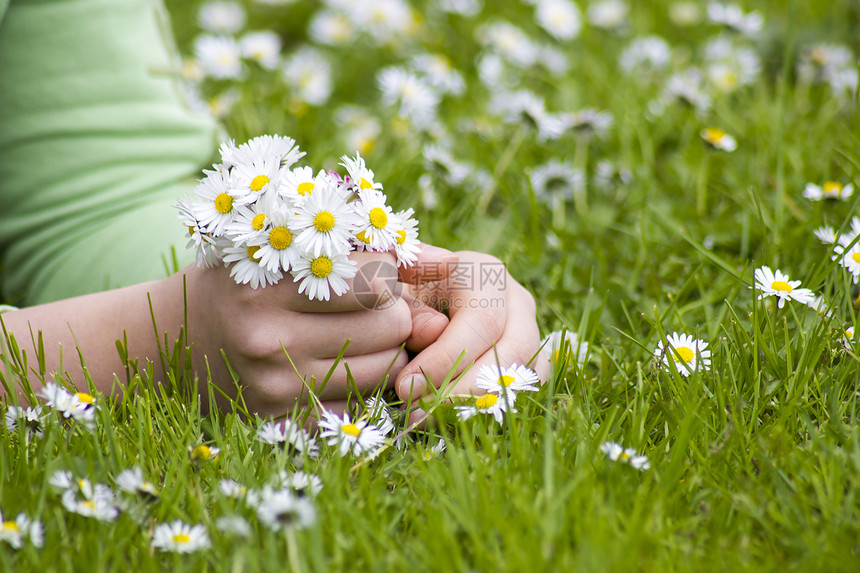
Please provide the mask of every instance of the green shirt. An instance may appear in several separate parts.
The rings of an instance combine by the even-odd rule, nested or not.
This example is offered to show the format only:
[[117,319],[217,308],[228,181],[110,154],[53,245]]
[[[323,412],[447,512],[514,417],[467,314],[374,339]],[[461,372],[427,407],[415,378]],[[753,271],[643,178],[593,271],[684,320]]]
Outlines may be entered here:
[[173,247],[181,265],[189,263],[192,255],[185,247],[185,230],[173,207],[179,196],[192,192],[202,166],[211,160],[215,147],[215,121],[191,111],[184,102],[176,73],[179,68],[163,7],[151,0],[0,0],[0,293],[0,303],[35,304],[165,277],[168,273],[163,259],[171,260]]

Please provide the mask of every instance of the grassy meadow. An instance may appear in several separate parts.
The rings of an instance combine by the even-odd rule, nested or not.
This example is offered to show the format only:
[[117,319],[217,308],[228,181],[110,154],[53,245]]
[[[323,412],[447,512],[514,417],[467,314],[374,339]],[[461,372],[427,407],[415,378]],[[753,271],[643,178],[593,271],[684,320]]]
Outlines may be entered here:
[[[537,392],[523,392],[500,423],[483,414],[461,422],[452,404],[437,402],[427,428],[409,431],[401,448],[391,440],[405,428],[393,404],[394,430],[378,456],[344,456],[317,436],[318,457],[259,440],[264,421],[236,403],[231,411],[200,414],[199,399],[183,385],[183,365],[174,363],[175,379],[161,385],[145,367],[131,374],[133,391],[95,398],[89,423],[47,407],[34,419],[0,426],[0,571],[82,570],[295,571],[860,571],[860,365],[857,336],[860,254],[859,191],[860,157],[857,85],[860,5],[850,0],[748,0],[739,5],[701,2],[420,0],[213,3],[166,1],[179,54],[175,73],[193,105],[219,117],[226,136],[240,142],[265,133],[293,136],[307,153],[305,163],[337,170],[340,156],[360,150],[396,209],[415,208],[422,240],[451,249],[492,252],[536,297],[541,331],[576,334],[555,356],[552,375]],[[322,489],[278,500],[298,504],[288,520],[270,521],[264,506],[299,472],[319,478]],[[209,540],[186,554],[152,546],[158,525],[178,521],[201,528],[176,535]],[[22,512],[42,525],[13,546],[15,516]],[[116,477],[138,467],[145,482],[122,489]],[[21,376],[44,380],[36,356],[28,356]],[[753,273],[764,266],[785,273],[758,285]],[[242,41],[253,30],[274,33],[264,36]],[[112,492],[99,499],[96,483]],[[57,485],[63,470],[72,481]]]

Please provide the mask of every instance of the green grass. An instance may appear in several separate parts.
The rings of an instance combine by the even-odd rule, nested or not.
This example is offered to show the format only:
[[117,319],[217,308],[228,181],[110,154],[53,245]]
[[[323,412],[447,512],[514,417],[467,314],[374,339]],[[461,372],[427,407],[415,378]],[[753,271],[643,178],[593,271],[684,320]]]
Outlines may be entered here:
[[[449,404],[437,407],[435,423],[415,437],[426,449],[444,436],[448,451],[426,462],[419,446],[389,450],[364,464],[324,446],[321,458],[305,460],[304,470],[322,477],[315,526],[289,535],[268,531],[245,506],[218,493],[218,481],[229,477],[255,489],[295,466],[290,454],[254,440],[259,421],[241,410],[201,416],[198,401],[169,386],[156,388],[145,372],[132,377],[137,391],[115,399],[101,396],[95,432],[54,419],[40,440],[0,428],[0,504],[6,520],[23,510],[45,524],[44,548],[0,546],[0,570],[271,570],[296,567],[304,571],[758,570],[853,571],[860,568],[860,391],[856,341],[843,346],[843,329],[857,322],[857,287],[811,232],[820,225],[846,226],[860,200],[812,203],[801,196],[806,182],[859,181],[857,98],[837,99],[825,86],[798,81],[795,62],[815,42],[847,43],[856,51],[860,12],[853,2],[773,1],[746,4],[765,15],[765,30],[752,45],[764,64],[757,82],[729,93],[712,92],[714,106],[703,115],[676,103],[655,119],[645,113],[663,83],[634,81],[619,72],[616,59],[633,36],[659,34],[674,46],[673,71],[694,63],[717,28],[706,24],[680,29],[667,20],[667,2],[632,3],[629,37],[586,26],[577,40],[554,44],[570,57],[570,71],[555,75],[535,66],[521,72],[522,85],[542,94],[552,112],[595,107],[610,112],[616,121],[605,138],[583,139],[571,135],[545,143],[493,117],[486,108],[491,94],[476,78],[477,24],[496,16],[518,24],[534,39],[554,43],[533,21],[533,9],[519,2],[487,2],[482,15],[469,19],[423,10],[425,27],[401,47],[377,47],[363,39],[343,48],[328,48],[336,77],[328,105],[287,112],[287,85],[278,75],[251,66],[238,102],[223,124],[238,142],[262,133],[290,134],[308,153],[308,164],[333,167],[348,150],[332,112],[341,102],[358,103],[381,122],[382,131],[367,159],[396,208],[416,207],[423,240],[448,248],[492,251],[537,296],[539,321],[545,333],[565,327],[592,343],[591,360],[583,367],[560,364],[538,394],[522,397],[501,428],[489,418],[458,423]],[[438,124],[459,158],[493,175],[493,189],[469,182],[454,187],[430,169],[439,204],[423,203],[417,181],[427,170],[421,148],[432,136],[401,129],[379,99],[376,70],[402,60],[418,46],[447,55],[465,77],[471,95],[443,99]],[[163,494],[136,518],[131,511],[108,524],[67,513],[46,480],[59,468],[113,486],[113,476],[137,464]],[[826,298],[834,312],[829,318],[797,303],[756,302],[750,287],[755,267],[779,268]],[[534,198],[527,171],[554,157],[586,170],[587,186],[554,212]],[[675,330],[703,338],[713,352],[710,370],[686,378],[660,367],[652,356],[658,340]],[[194,555],[161,554],[149,549],[154,524],[178,519],[207,526],[213,548]],[[275,7],[248,5],[249,29],[273,29],[286,38],[287,53],[301,42],[314,3]],[[652,469],[641,471],[609,461],[598,447],[610,439],[648,455]],[[173,1],[174,29],[183,51],[197,34],[195,3]],[[218,517],[238,512],[248,518],[254,534],[247,540],[226,537],[213,527]],[[699,130],[720,126],[738,139],[737,152],[715,152],[702,145]],[[630,170],[631,181],[602,188],[595,183],[596,165],[605,158]],[[197,467],[186,453],[202,439],[222,449],[216,460]]]

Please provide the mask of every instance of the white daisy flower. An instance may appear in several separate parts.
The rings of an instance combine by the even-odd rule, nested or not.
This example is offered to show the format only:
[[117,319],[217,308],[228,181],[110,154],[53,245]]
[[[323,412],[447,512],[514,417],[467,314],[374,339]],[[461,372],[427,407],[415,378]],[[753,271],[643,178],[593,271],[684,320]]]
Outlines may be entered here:
[[577,6],[569,0],[538,0],[536,4],[536,19],[538,24],[551,35],[557,39],[566,41],[578,37],[581,27],[581,15]]
[[860,283],[860,243],[856,243],[848,248],[838,244],[833,247],[836,254],[832,256],[832,260],[837,261],[852,274],[853,283],[856,284]]
[[347,254],[350,250],[350,240],[360,222],[353,204],[346,203],[335,188],[326,182],[326,178],[320,178],[318,187],[295,206],[294,213],[290,221],[290,230],[296,235],[295,242],[297,247],[301,252],[310,254],[314,259],[323,256],[330,257]]
[[560,206],[562,202],[572,200],[575,193],[584,189],[586,180],[584,171],[569,162],[564,162],[557,159],[553,159],[546,163],[528,171],[529,179],[536,199],[552,207]]
[[268,528],[274,531],[290,529],[306,529],[316,522],[316,511],[313,504],[307,496],[297,496],[287,489],[278,490],[264,489],[257,507],[257,515],[261,522]]
[[383,193],[373,189],[361,189],[359,193],[359,201],[350,204],[358,217],[354,227],[354,235],[372,250],[379,251],[389,251],[396,243],[397,231],[396,224],[398,223],[390,206],[386,204],[387,198]]
[[691,335],[675,333],[668,336],[666,346],[663,341],[659,341],[654,353],[655,357],[662,360],[663,364],[667,366],[673,362],[679,374],[688,377],[692,373],[698,371],[706,371],[710,369],[710,360],[711,352],[707,348],[708,344],[700,339],[694,339]]
[[394,422],[389,411],[389,408],[386,402],[377,396],[371,396],[365,400],[364,407],[369,417],[369,421],[373,422],[384,436],[388,436],[395,428]]
[[86,427],[91,429],[94,423],[95,407],[96,400],[92,395],[82,392],[73,394],[60,387],[52,382],[47,382],[38,395],[46,398],[46,405],[51,408],[61,413],[66,418],[71,418],[81,423]]
[[814,310],[819,314],[827,317],[831,317],[833,313],[829,304],[824,299],[822,296],[815,296],[812,300],[806,303],[808,307]]
[[709,110],[712,104],[712,99],[708,92],[704,77],[698,69],[690,68],[684,71],[674,74],[668,79],[658,99],[649,105],[649,112],[653,115],[659,115],[668,104],[678,101],[690,106],[699,114],[703,114]]
[[[284,173],[280,193],[295,204],[299,201],[312,194],[317,185],[317,179],[324,177],[325,171],[320,171],[319,175],[315,175],[312,167],[308,166],[303,166]],[[320,184],[323,185],[326,183],[321,181]]]
[[583,109],[568,116],[569,128],[578,134],[582,136],[604,138],[608,133],[614,122],[614,118],[610,113],[592,109]]
[[324,486],[319,476],[300,471],[289,473],[283,469],[279,474],[276,481],[282,488],[286,487],[296,492],[300,495],[308,493],[312,496],[318,495]]
[[124,470],[117,475],[115,480],[119,488],[127,493],[144,498],[150,501],[159,498],[159,492],[155,485],[144,479],[143,473],[140,467],[133,468]]
[[844,185],[840,182],[834,181],[826,181],[820,186],[813,183],[807,183],[803,193],[804,197],[810,200],[817,201],[824,199],[834,199],[846,201],[850,198],[854,191],[852,183]]
[[349,286],[346,280],[354,277],[357,272],[357,264],[344,254],[337,254],[332,256],[320,255],[319,257],[307,256],[300,257],[294,264],[291,272],[294,278],[294,282],[300,282],[298,293],[307,292],[307,296],[312,300],[330,300],[332,291],[336,296],[340,296],[349,290]]
[[722,129],[714,127],[708,127],[700,132],[701,138],[712,148],[728,152],[733,152],[737,147],[737,142],[734,137],[728,134]]
[[256,440],[272,445],[279,445],[285,442],[286,438],[283,428],[280,424],[273,422],[264,422],[258,430],[256,436]]
[[240,39],[240,47],[241,53],[244,57],[258,62],[263,69],[273,70],[277,67],[280,57],[280,53],[282,46],[282,40],[278,35],[270,31],[256,31],[247,33]]
[[186,246],[194,252],[196,266],[202,268],[212,268],[220,259],[220,255],[216,247],[216,240],[201,224],[197,218],[193,204],[187,195],[185,198],[180,198],[176,206],[179,212],[178,217],[187,228],[189,241]]
[[382,102],[393,108],[399,116],[408,119],[417,129],[425,129],[431,127],[436,121],[436,113],[440,98],[439,94],[428,82],[417,75],[400,67],[389,67],[380,71],[377,76],[377,82],[382,93]]
[[421,456],[424,461],[429,461],[442,454],[446,449],[447,444],[444,439],[440,438],[436,444],[432,447],[423,451]]
[[530,391],[535,392],[539,390],[540,379],[534,371],[525,366],[514,363],[507,367],[502,367],[495,365],[484,365],[479,369],[476,380],[476,386],[491,393],[497,393],[506,397],[512,410],[517,393],[521,391]]
[[607,441],[600,446],[600,450],[609,457],[610,460],[622,463],[627,463],[636,469],[643,470],[650,469],[650,463],[646,455],[637,455],[636,450],[631,448],[623,448],[620,444],[611,441]]
[[483,6],[481,0],[437,0],[438,7],[443,11],[468,17],[474,16],[480,12]]
[[623,72],[627,75],[631,75],[637,78],[645,78],[654,73],[666,69],[670,61],[671,49],[668,43],[660,36],[646,36],[633,39],[620,55],[619,64]]
[[627,23],[628,7],[624,1],[620,0],[601,0],[589,4],[587,11],[588,21],[595,27],[606,29],[616,29]]
[[151,543],[152,547],[164,552],[187,553],[208,549],[211,545],[208,535],[204,526],[187,524],[177,519],[172,523],[163,523],[156,526],[153,532]]
[[309,26],[308,36],[313,42],[334,46],[342,46],[351,43],[355,37],[357,32],[353,23],[347,15],[341,12],[332,10],[323,9],[316,12],[311,19]]
[[423,149],[423,153],[426,169],[438,174],[451,186],[460,186],[473,172],[474,168],[468,164],[454,159],[448,143],[433,143],[426,145]]
[[[90,486],[88,480],[81,480],[85,485],[77,489],[68,489],[63,492],[61,500],[67,511],[104,522],[113,521],[119,516],[119,510],[116,506],[113,492],[106,486],[100,483]],[[78,497],[79,492],[82,497]]]
[[410,61],[412,69],[422,75],[429,85],[441,94],[461,95],[465,89],[465,83],[461,74],[453,68],[450,61],[444,54],[420,54],[413,57]]
[[282,69],[282,73],[294,96],[303,102],[313,106],[322,106],[330,99],[333,87],[333,76],[332,65],[328,56],[318,49],[306,46],[298,49],[287,58]]
[[195,189],[195,196],[200,200],[191,204],[193,215],[205,231],[213,237],[221,236],[234,219],[236,209],[235,198],[232,193],[233,181],[230,170],[222,165],[215,165],[215,170],[204,170],[205,177],[198,184]]
[[[503,424],[503,417],[508,405],[508,401],[501,399],[498,394],[488,393],[483,395],[474,397],[474,404],[454,406],[459,420],[464,421],[478,414],[488,414],[493,416],[499,424]],[[512,413],[517,411],[511,408]]]
[[411,208],[404,211],[398,212],[393,223],[393,227],[395,230],[395,240],[394,249],[397,259],[397,263],[398,267],[410,267],[418,260],[418,255],[421,251],[418,238],[418,221],[412,217],[414,212]]
[[675,25],[684,27],[688,26],[692,26],[700,23],[702,16],[700,6],[697,2],[684,0],[671,3],[669,10],[669,16],[671,20]]
[[778,299],[777,307],[781,309],[784,305],[786,300],[794,300],[807,305],[815,296],[810,289],[804,288],[798,288],[802,281],[791,281],[788,276],[784,274],[779,270],[772,271],[769,267],[763,266],[754,271],[755,284],[752,288],[762,291],[756,299],[760,300],[769,296],[776,296]]
[[365,160],[357,153],[354,159],[346,155],[342,157],[340,165],[347,169],[349,179],[355,191],[367,189],[383,190],[383,186],[381,182],[375,182],[373,171],[366,167]]
[[850,350],[855,342],[855,330],[853,325],[849,325],[844,329],[843,334],[842,341],[845,348]]
[[490,110],[500,116],[505,122],[513,124],[521,124],[536,131],[538,141],[543,142],[559,138],[569,126],[569,119],[560,115],[551,113],[546,110],[543,98],[527,90],[520,90],[515,92],[495,92],[490,103]]
[[297,262],[301,260],[303,248],[299,246],[293,234],[295,227],[292,216],[288,210],[283,206],[270,213],[271,226],[267,233],[249,242],[249,245],[259,247],[259,251],[254,255],[269,272],[274,273],[278,271],[287,272],[291,270]]
[[228,265],[232,264],[230,275],[238,284],[249,284],[252,288],[265,287],[270,284],[276,284],[284,275],[279,268],[272,271],[262,264],[259,258],[260,247],[255,245],[249,246],[228,246],[223,249],[223,262]]
[[340,455],[344,456],[350,452],[355,456],[372,453],[382,445],[385,439],[383,433],[377,428],[369,424],[366,420],[360,419],[352,421],[347,413],[344,413],[342,419],[332,412],[323,410],[323,419],[319,422],[319,426],[322,430],[320,436],[327,440],[328,445],[338,446]]
[[529,67],[536,63],[540,55],[540,48],[528,35],[519,28],[507,22],[497,21],[481,26],[477,31],[479,40],[484,44],[492,48],[497,52],[507,61],[521,68]]
[[345,148],[355,150],[361,154],[368,154],[373,150],[382,131],[381,123],[365,109],[357,106],[348,105],[339,107],[335,112],[335,121],[340,127],[341,135],[344,140]]
[[193,49],[194,57],[207,76],[217,79],[239,79],[244,72],[240,57],[241,52],[238,42],[232,37],[218,35],[202,34],[195,39]]
[[201,28],[211,32],[227,34],[233,34],[242,29],[245,23],[246,17],[245,11],[238,3],[230,1],[212,1],[201,5],[198,16],[198,23]]
[[226,228],[226,233],[236,246],[243,246],[268,235],[271,225],[271,213],[281,205],[277,194],[269,194],[251,204],[238,206],[235,211],[233,219]]
[[219,481],[219,490],[224,496],[236,499],[244,498],[248,491],[247,487],[232,479],[223,479]]
[[21,549],[24,540],[28,540],[34,547],[40,548],[43,544],[43,528],[41,522],[37,520],[32,520],[23,512],[19,513],[14,521],[4,519],[2,512],[0,512],[0,541],[5,542],[15,549]]
[[[583,341],[580,342],[576,333],[565,330],[563,331],[555,331],[546,336],[543,340],[541,349],[551,362],[557,362],[569,357],[576,361],[576,362],[581,369],[588,359],[589,351],[589,346],[587,342]],[[564,355],[560,354],[564,351]]]
[[716,87],[725,92],[729,92],[739,87],[754,84],[759,78],[762,68],[761,60],[755,50],[747,46],[739,45],[727,36],[720,36],[711,40],[705,45],[706,75]]
[[48,483],[52,486],[62,490],[66,490],[75,487],[75,478],[69,471],[59,470],[50,476]]
[[226,515],[218,518],[215,523],[215,527],[224,534],[229,535],[246,538],[250,537],[252,532],[251,528],[247,520],[243,517],[239,515]]
[[204,444],[193,447],[189,446],[189,456],[192,462],[203,463],[215,460],[220,452],[220,448]]
[[814,230],[813,233],[821,242],[828,245],[834,245],[837,241],[837,236],[836,232],[834,228],[829,226],[823,226]]
[[42,422],[42,408],[38,406],[34,407],[22,407],[10,405],[7,410],[5,420],[7,430],[11,433],[16,432],[19,426],[26,428],[26,433],[28,437],[33,436],[39,438],[43,437]]
[[728,28],[748,36],[755,36],[763,29],[764,20],[761,14],[757,12],[744,13],[739,5],[717,2],[710,2],[707,7],[707,14],[709,21],[715,24],[726,26]]

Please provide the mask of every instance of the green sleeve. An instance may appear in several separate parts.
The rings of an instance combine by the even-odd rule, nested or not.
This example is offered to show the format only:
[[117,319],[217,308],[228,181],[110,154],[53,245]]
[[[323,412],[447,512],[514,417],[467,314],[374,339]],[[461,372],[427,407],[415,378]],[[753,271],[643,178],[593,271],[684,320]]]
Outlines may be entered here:
[[0,23],[0,258],[2,301],[18,305],[40,303],[166,277],[164,260],[174,248],[181,266],[191,261],[182,227],[173,206],[180,195],[193,190],[194,181],[215,151],[215,121],[191,111],[182,97],[173,71],[178,69],[162,5],[149,0],[0,0],[0,12],[9,3]]

